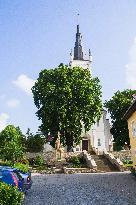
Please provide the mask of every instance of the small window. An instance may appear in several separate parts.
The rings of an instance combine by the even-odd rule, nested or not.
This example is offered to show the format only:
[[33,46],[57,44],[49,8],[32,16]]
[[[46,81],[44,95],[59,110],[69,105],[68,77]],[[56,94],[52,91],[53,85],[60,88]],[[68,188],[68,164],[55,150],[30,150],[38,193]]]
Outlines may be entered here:
[[77,147],[76,150],[77,152],[80,151],[79,147]]
[[131,125],[132,127],[132,136],[135,137],[136,135],[136,126],[134,120]]
[[98,141],[98,146],[101,146],[101,143],[99,138]]

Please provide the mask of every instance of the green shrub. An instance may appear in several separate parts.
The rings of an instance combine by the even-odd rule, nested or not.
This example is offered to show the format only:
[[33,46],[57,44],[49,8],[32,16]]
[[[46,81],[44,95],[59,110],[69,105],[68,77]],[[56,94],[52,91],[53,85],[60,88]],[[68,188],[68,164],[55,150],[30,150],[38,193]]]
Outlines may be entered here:
[[35,164],[35,165],[39,166],[43,166],[44,164],[44,159],[42,155],[38,155],[37,157],[36,155]]
[[125,164],[132,165],[133,163],[133,161],[131,160],[124,160],[123,163]]
[[129,159],[128,164],[133,164],[133,162],[134,161],[130,160]]
[[29,169],[28,165],[26,165],[18,162],[14,164],[14,167],[20,170],[21,172],[26,173],[30,170]]
[[77,156],[73,156],[71,159],[72,164],[73,162],[73,167],[78,168],[81,166],[80,160]]
[[18,161],[22,164],[29,165],[29,161],[25,158],[22,159]]
[[125,160],[123,160],[123,164],[127,164],[127,161]]
[[19,190],[15,187],[12,187],[4,183],[1,183],[0,181],[0,205],[21,205],[21,204],[23,200],[23,193],[18,191]]
[[10,161],[0,161],[0,166],[12,166],[14,164]]

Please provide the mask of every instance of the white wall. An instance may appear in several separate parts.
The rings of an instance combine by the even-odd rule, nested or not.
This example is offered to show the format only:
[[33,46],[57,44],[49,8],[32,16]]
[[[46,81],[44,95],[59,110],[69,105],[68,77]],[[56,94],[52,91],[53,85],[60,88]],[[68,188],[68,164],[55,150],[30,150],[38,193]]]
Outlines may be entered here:
[[90,68],[90,66],[91,62],[88,60],[72,60],[71,62],[70,60],[70,65],[72,68],[75,67],[81,67],[85,69]]

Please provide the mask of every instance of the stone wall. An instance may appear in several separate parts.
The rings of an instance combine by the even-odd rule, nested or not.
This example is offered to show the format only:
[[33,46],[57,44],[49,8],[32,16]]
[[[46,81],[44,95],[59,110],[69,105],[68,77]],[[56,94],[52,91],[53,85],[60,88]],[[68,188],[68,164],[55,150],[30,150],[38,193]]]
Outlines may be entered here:
[[97,171],[97,166],[94,160],[95,159],[92,159],[90,154],[88,154],[88,152],[84,150],[82,153],[82,155],[86,162],[88,168],[92,169],[96,171]]
[[71,152],[67,153],[66,159],[67,158],[75,156],[79,156],[84,158],[86,162],[87,168],[72,168],[64,167],[64,173],[68,174],[69,173],[88,173],[97,172],[97,166],[94,160],[95,159],[92,159],[90,154],[88,154],[88,152],[84,150],[83,152]]
[[115,156],[113,157],[118,158],[122,161],[127,160],[125,159],[130,159],[131,161],[131,151],[129,150],[123,150],[121,151],[116,151],[110,152]]
[[109,161],[121,171],[124,171],[124,166],[122,162],[119,158],[115,158],[113,154],[105,151],[104,150],[103,154]]
[[49,165],[52,164],[54,164],[56,159],[55,154],[55,152],[53,151],[49,151],[47,152],[43,152],[33,153],[27,152],[26,154],[26,158],[30,159],[35,158],[37,157],[35,156],[40,156],[38,155],[43,156],[45,163]]
[[82,156],[82,152],[66,152],[65,155],[66,153],[66,158],[67,158],[75,156]]
[[35,152],[31,153],[33,152],[26,152],[26,154],[25,154],[27,159],[30,158],[36,158],[36,156],[41,155],[43,155],[43,152],[33,153]]
[[67,168],[65,167],[63,168],[64,174],[68,174],[81,173],[93,173],[98,172],[96,170],[87,168]]

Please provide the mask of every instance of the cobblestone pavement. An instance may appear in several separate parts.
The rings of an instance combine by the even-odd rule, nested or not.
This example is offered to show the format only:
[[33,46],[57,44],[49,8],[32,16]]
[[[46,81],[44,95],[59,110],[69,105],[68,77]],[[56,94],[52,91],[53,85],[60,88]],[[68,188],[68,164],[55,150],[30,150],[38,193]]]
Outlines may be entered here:
[[32,177],[33,181],[32,187],[28,194],[26,195],[25,200],[23,205],[136,205],[136,178],[129,173],[108,173],[104,174],[76,174],[66,175],[62,174],[54,175],[40,175],[36,176],[36,175]]

